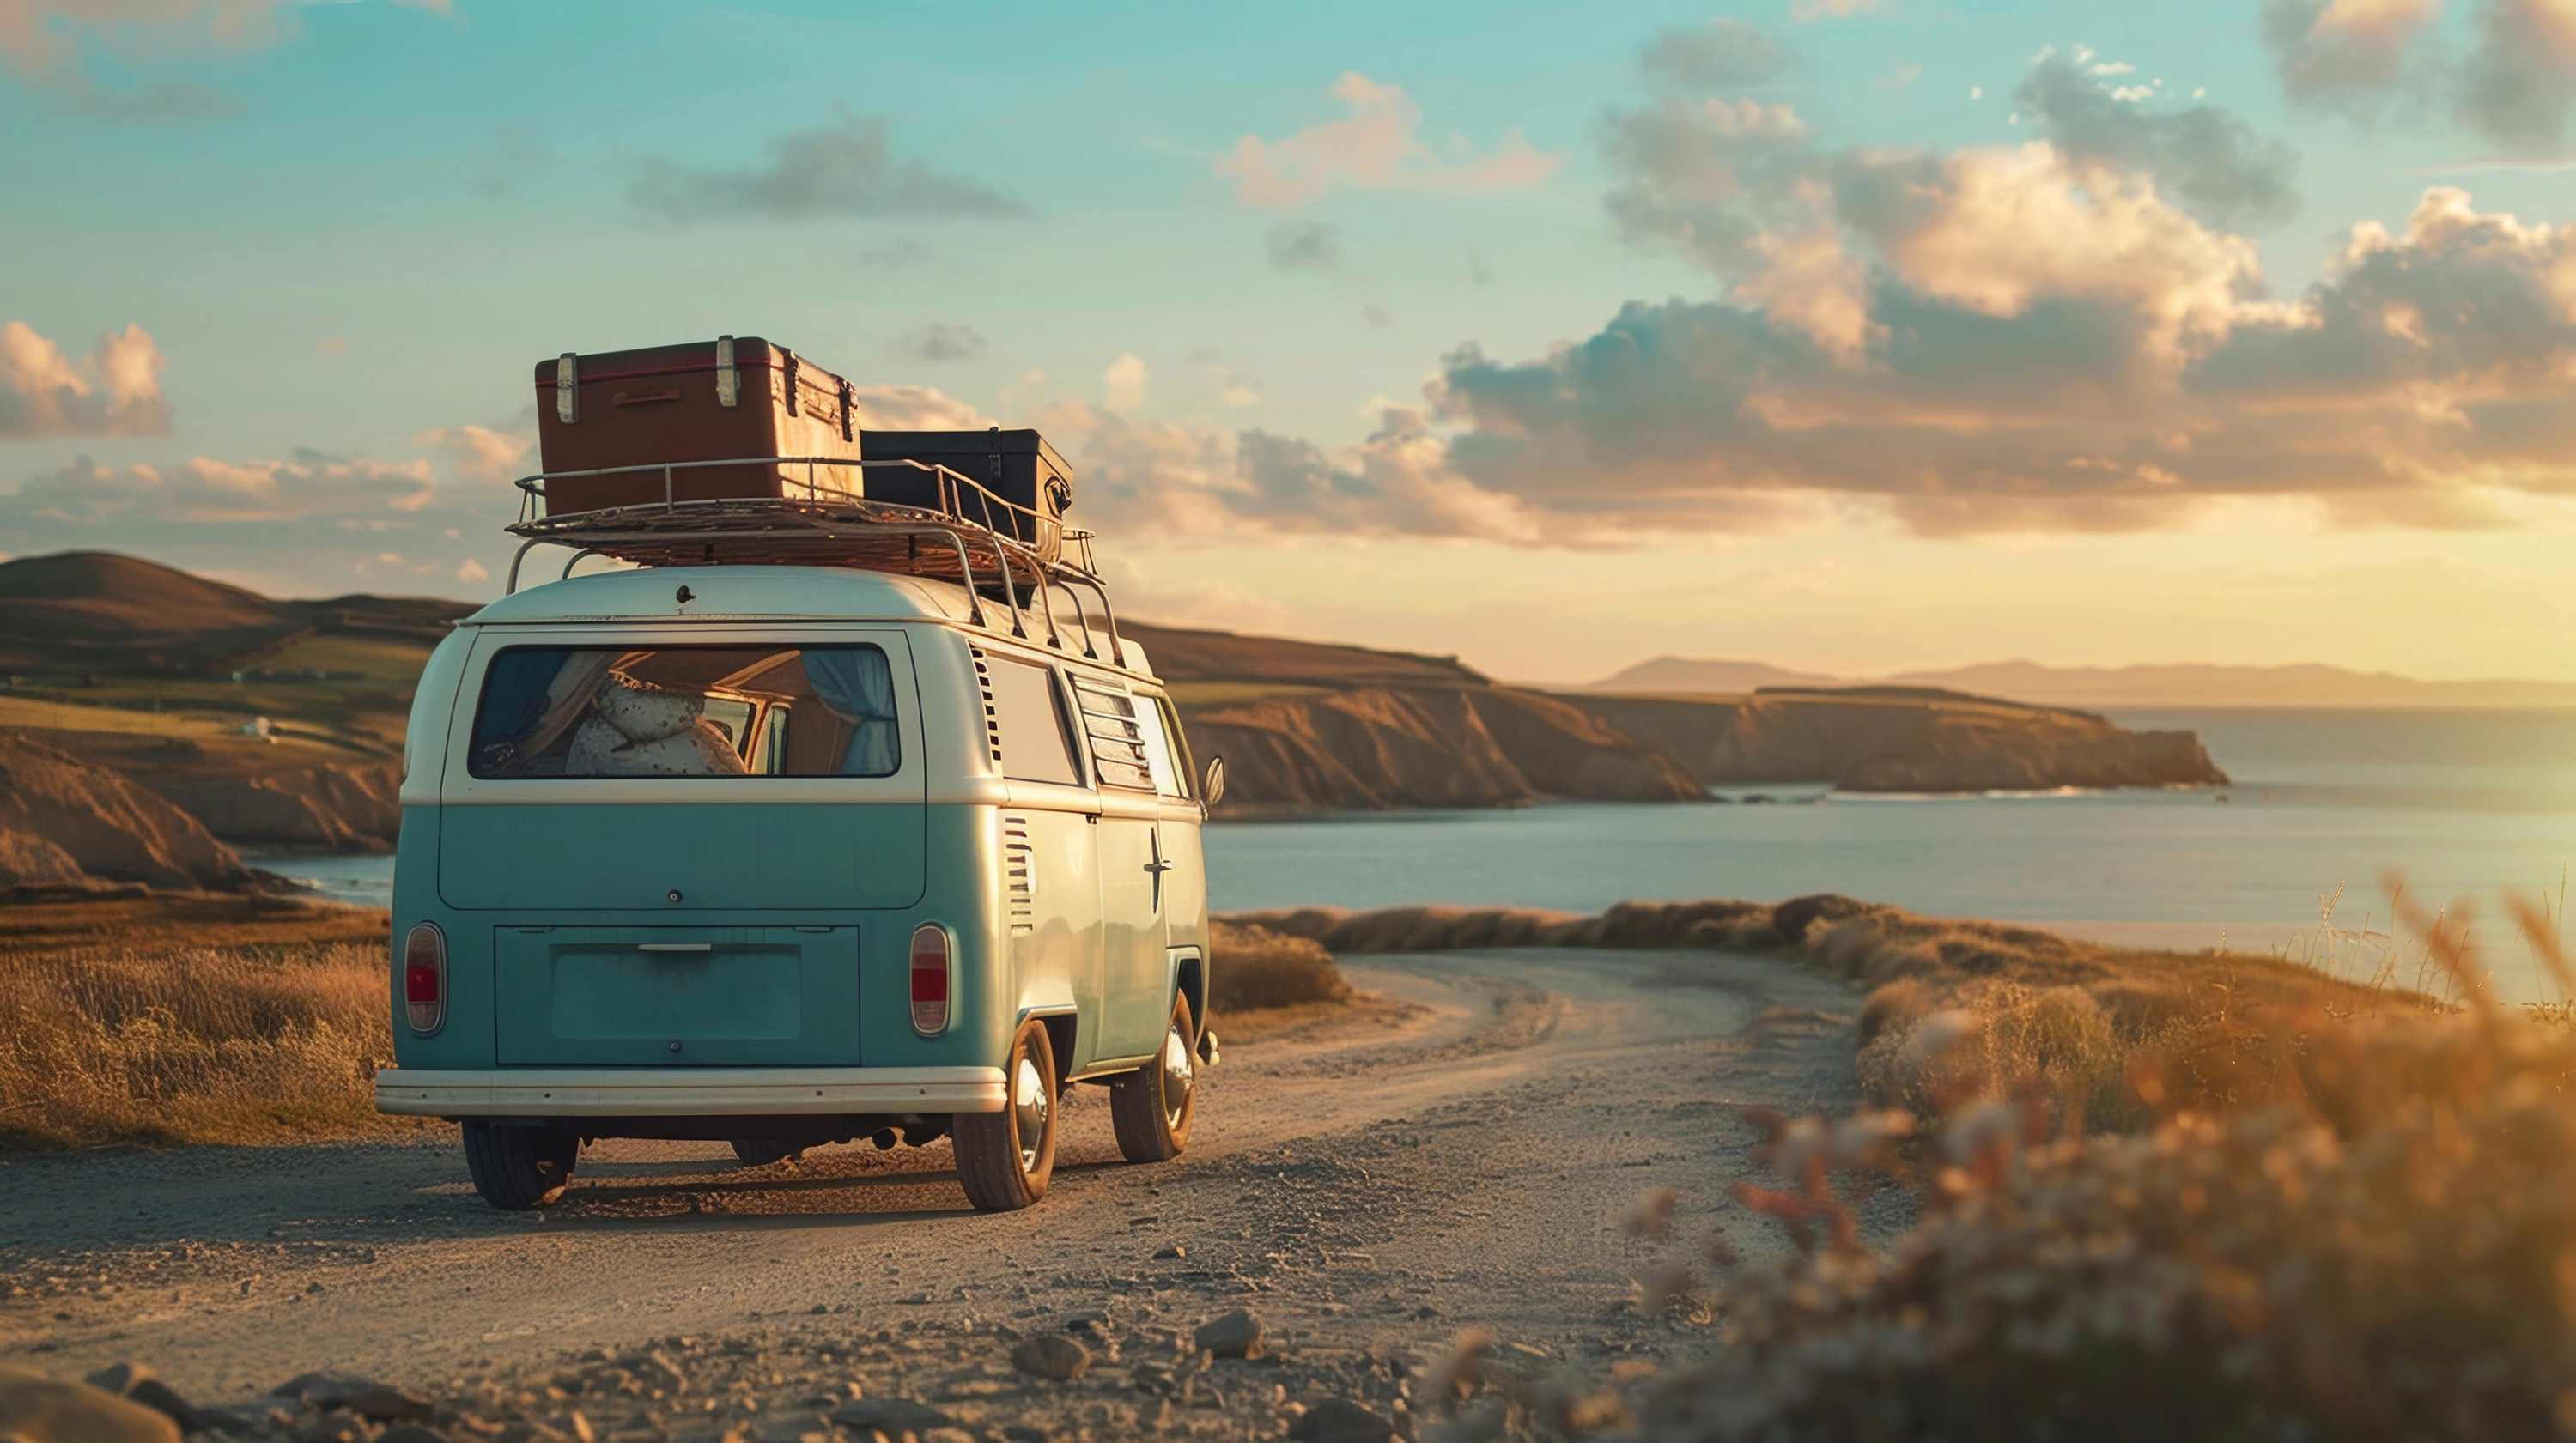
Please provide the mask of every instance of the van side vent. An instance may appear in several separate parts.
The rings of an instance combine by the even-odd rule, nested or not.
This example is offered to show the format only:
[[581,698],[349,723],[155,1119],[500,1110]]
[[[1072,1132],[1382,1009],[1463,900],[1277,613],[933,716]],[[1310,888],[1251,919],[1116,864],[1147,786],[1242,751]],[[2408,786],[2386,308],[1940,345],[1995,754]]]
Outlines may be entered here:
[[1028,817],[1005,813],[1001,818],[1003,863],[1007,888],[1006,905],[1010,930],[1015,934],[1031,932],[1034,928],[1035,866]]
[[979,648],[969,647],[982,701],[989,760],[998,771],[1003,762],[1002,741],[990,668],[985,654]]

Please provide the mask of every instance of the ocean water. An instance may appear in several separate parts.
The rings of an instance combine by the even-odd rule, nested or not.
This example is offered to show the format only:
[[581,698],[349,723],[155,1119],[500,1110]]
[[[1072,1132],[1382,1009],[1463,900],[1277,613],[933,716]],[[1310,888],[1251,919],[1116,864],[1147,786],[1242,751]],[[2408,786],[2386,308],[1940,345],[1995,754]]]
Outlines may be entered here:
[[[2497,920],[2500,888],[2558,892],[2576,859],[2576,713],[2115,710],[2123,725],[2195,729],[2235,784],[2217,791],[2012,794],[1938,798],[1858,797],[1793,786],[1758,788],[1772,803],[1694,806],[1561,803],[1507,811],[1414,812],[1214,826],[1207,837],[1213,903],[1224,911],[1313,904],[1366,907],[1438,902],[1598,910],[1620,900],[1734,897],[1761,900],[1831,890],[1939,914],[2047,924],[2105,940],[2194,950],[2218,946],[2322,956],[2321,904],[2340,892],[2332,920],[2345,930],[2386,929],[2381,876],[2395,869],[2436,909],[2464,896],[2484,903],[2487,961],[2510,996],[2554,995]],[[384,905],[391,870],[387,858],[288,859],[264,863],[351,900]],[[2365,964],[2370,948],[2344,941],[2332,949],[2348,969]]]

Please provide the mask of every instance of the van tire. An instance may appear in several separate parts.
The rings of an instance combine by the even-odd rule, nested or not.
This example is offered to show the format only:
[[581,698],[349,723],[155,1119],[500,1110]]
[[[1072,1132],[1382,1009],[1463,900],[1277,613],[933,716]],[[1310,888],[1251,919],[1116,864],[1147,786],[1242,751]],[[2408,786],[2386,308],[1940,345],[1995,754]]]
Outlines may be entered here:
[[[1163,1046],[1146,1066],[1111,1083],[1111,1110],[1114,1129],[1122,1156],[1132,1163],[1165,1162],[1184,1151],[1195,1115],[1197,1031],[1186,996],[1177,997]],[[1174,1046],[1180,1050],[1177,1075],[1170,1060]],[[1175,1107],[1170,1094],[1177,1087],[1182,1093]]]
[[480,1196],[495,1209],[523,1211],[551,1205],[563,1195],[577,1161],[579,1141],[576,1135],[557,1128],[503,1125],[481,1120],[466,1120],[463,1125],[463,1141],[469,1172]]
[[766,1138],[739,1138],[731,1140],[730,1146],[740,1165],[749,1168],[758,1168],[781,1162],[793,1162],[801,1158],[804,1148],[798,1145]]
[[[1015,1034],[1003,1068],[1006,1092],[1004,1109],[991,1113],[953,1114],[954,1151],[962,1184],[970,1202],[981,1211],[1007,1211],[1027,1207],[1044,1196],[1052,1173],[1059,1129],[1060,1105],[1058,1077],[1047,1027],[1042,1020],[1030,1019]],[[1031,1140],[1022,1135],[1033,1124],[1041,1135]]]

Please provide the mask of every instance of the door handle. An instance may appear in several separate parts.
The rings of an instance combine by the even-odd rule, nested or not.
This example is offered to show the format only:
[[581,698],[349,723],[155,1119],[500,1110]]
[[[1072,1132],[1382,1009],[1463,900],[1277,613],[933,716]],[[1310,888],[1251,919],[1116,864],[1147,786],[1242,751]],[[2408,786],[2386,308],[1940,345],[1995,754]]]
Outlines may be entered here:
[[646,943],[638,944],[638,950],[647,953],[684,953],[688,954],[711,953],[713,943],[701,942],[694,943]]

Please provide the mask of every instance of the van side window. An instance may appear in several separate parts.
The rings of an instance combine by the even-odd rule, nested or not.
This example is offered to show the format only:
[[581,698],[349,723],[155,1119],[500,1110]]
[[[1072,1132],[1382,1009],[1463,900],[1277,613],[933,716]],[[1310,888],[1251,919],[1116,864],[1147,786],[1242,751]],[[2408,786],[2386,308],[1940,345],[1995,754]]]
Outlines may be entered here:
[[1076,674],[1073,678],[1075,695],[1100,784],[1148,792],[1156,790],[1150,770],[1138,700],[1122,685]]
[[1181,766],[1177,764],[1167,727],[1165,707],[1159,698],[1139,693],[1135,699],[1150,774],[1157,792],[1165,796],[1186,797],[1190,794]]
[[1168,698],[1158,696],[1153,699],[1161,715],[1179,788],[1173,795],[1194,798],[1198,775],[1186,737],[1173,704]]
[[1074,760],[1078,783],[1087,780],[1078,774],[1083,773],[1086,750],[1083,744],[1081,727],[1069,683],[1061,672],[1051,675],[1050,692],[1062,742]]
[[993,653],[986,657],[1000,738],[1004,776],[1016,780],[1080,786],[1083,779],[1056,701],[1051,669]]

